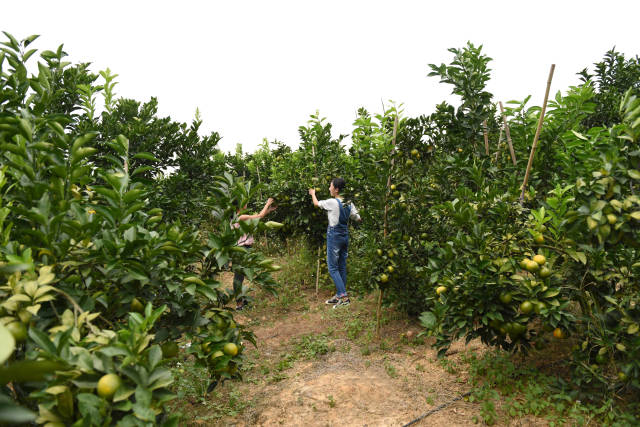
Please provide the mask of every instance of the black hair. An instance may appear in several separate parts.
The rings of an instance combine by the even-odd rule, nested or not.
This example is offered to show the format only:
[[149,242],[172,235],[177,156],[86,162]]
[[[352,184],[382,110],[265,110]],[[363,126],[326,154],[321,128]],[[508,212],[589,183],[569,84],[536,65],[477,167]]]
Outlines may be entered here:
[[338,190],[340,193],[345,187],[345,181],[343,178],[337,177],[338,178],[333,178],[331,182],[332,183],[334,188]]

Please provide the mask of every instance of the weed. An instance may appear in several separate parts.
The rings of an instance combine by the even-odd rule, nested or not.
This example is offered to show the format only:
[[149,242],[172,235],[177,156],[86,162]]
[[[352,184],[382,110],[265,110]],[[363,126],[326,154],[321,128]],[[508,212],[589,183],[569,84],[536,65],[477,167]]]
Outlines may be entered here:
[[336,405],[336,403],[333,396],[332,395],[328,395],[327,397],[329,406],[332,408],[334,408]]
[[322,355],[335,351],[335,346],[330,345],[325,334],[318,335],[306,335],[295,341],[295,346],[296,350],[300,355],[306,359],[314,359]]
[[385,362],[384,366],[385,370],[389,376],[393,378],[397,378],[398,376],[396,368],[388,362]]

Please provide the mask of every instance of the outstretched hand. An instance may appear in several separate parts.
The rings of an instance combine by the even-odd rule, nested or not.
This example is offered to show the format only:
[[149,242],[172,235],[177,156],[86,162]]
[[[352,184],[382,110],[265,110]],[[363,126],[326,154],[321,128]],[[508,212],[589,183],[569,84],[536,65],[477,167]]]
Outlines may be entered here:
[[315,195],[316,191],[315,188],[310,188],[308,191],[309,195],[313,195],[311,196]]

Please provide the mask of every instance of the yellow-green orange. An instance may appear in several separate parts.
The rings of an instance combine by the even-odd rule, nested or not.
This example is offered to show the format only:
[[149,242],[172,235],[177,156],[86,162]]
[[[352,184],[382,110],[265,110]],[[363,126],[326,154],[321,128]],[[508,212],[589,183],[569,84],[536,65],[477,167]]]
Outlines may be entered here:
[[119,376],[115,374],[111,373],[112,374],[107,374],[101,377],[97,385],[97,391],[98,395],[106,399],[111,399],[117,390],[120,386],[122,382]]
[[130,307],[133,312],[143,313],[144,309],[144,306],[142,302],[136,298],[134,298],[131,303],[131,305]]
[[447,289],[445,286],[440,286],[436,288],[436,292],[439,296],[440,295],[448,290]]
[[535,243],[540,244],[544,243],[545,240],[543,235],[541,234],[537,234],[534,239]]
[[499,298],[500,298],[500,301],[505,304],[509,304],[512,300],[512,295],[508,292],[504,293],[502,293]]
[[235,356],[237,355],[239,350],[237,345],[235,343],[229,342],[224,345],[223,350],[224,354],[231,356]]
[[526,270],[530,272],[536,272],[538,269],[539,271],[539,264],[536,262],[532,260],[527,260],[526,263]]
[[388,281],[388,276],[386,274],[382,274],[380,277],[380,281],[383,283],[389,282]]
[[544,255],[538,254],[533,257],[533,261],[534,261],[539,265],[541,266],[545,264],[546,262],[546,258]]
[[9,323],[6,327],[14,338],[16,342],[20,342],[24,341],[27,337],[27,329],[24,324],[20,322],[16,321]]
[[550,269],[546,267],[542,267],[540,270],[540,277],[545,278],[549,277],[552,273]]
[[521,303],[520,308],[521,312],[526,315],[532,312],[534,308],[532,303],[529,301],[525,301]]

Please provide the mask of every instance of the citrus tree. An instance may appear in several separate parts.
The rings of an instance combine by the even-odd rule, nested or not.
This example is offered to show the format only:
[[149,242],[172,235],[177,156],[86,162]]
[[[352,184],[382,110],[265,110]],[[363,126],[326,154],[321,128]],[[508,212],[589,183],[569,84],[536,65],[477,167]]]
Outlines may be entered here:
[[[28,49],[35,36],[19,41],[8,34],[0,58],[0,182],[1,192],[0,221],[1,248],[0,253],[0,321],[15,343],[0,381],[12,384],[2,389],[2,400],[13,409],[6,419],[16,414],[48,425],[102,425],[116,423],[124,425],[177,424],[177,418],[165,413],[164,406],[173,396],[170,391],[172,376],[166,365],[178,352],[177,340],[188,338],[197,361],[209,367],[213,385],[222,377],[239,377],[244,341],[253,341],[253,335],[235,323],[226,303],[238,296],[223,288],[217,277],[228,262],[267,290],[274,290],[272,261],[236,246],[239,236],[265,229],[257,222],[243,222],[239,228],[230,227],[237,217],[233,206],[252,197],[251,189],[228,174],[216,179],[210,202],[212,230],[203,237],[196,229],[164,221],[163,211],[150,203],[152,188],[144,174],[152,168],[147,164],[134,165],[137,158],[154,165],[159,160],[150,152],[131,153],[130,141],[121,134],[110,140],[102,140],[93,115],[92,90],[78,87],[77,107],[55,112],[60,104],[59,77],[65,75],[62,49],[42,52],[37,75],[28,75],[26,63],[37,51]],[[38,415],[15,409],[18,405]],[[67,113],[82,109],[80,116]]]

